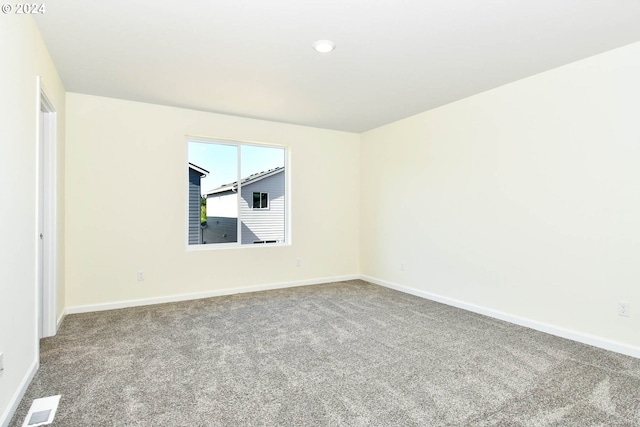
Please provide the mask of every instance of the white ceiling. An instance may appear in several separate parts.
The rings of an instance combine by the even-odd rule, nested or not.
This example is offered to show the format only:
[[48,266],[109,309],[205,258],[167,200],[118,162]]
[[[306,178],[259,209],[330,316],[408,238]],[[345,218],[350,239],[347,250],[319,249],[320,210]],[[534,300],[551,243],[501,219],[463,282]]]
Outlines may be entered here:
[[[640,40],[640,0],[249,0],[140,0],[56,0],[46,3],[46,13],[35,19],[68,91],[346,131],[361,132],[568,63]],[[338,46],[331,54],[317,54],[310,46],[318,39],[332,39]]]

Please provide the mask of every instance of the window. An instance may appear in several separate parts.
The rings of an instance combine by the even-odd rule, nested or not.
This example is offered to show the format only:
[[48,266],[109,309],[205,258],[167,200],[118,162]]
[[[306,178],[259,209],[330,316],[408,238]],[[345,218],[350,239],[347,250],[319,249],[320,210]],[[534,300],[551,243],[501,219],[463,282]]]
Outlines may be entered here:
[[229,141],[189,138],[187,142],[188,148],[188,216],[187,233],[189,246],[214,245],[225,246],[284,243],[287,241],[288,208],[286,163],[287,153],[286,147]]
[[253,195],[253,209],[268,209],[268,193],[254,192]]

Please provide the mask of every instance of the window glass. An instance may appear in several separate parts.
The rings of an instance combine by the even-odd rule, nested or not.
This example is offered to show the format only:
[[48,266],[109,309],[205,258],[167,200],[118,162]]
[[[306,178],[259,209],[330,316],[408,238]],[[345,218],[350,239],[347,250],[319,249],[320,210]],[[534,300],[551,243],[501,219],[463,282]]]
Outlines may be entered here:
[[285,168],[286,152],[285,147],[266,146],[225,141],[189,140],[188,145],[189,183],[189,210],[188,239],[189,245],[230,244],[253,244],[257,242],[282,243],[286,241],[286,172]]
[[253,208],[256,209],[266,209],[269,207],[268,202],[268,193],[253,192]]

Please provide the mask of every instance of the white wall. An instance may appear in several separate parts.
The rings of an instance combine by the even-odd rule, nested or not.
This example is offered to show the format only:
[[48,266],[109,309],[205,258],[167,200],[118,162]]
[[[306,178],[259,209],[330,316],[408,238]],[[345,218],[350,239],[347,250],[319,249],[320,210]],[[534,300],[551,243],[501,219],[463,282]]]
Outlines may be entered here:
[[[92,305],[224,290],[235,290],[250,286],[300,282],[333,277],[352,276],[358,274],[359,214],[359,135],[106,98],[70,93],[67,97],[67,159],[66,182],[67,255],[66,272],[67,305],[72,309]],[[254,247],[236,249],[186,250],[186,134],[288,145],[290,150],[292,183],[292,246]],[[146,281],[136,282],[137,270],[145,270]],[[296,258],[301,258],[301,267],[296,267]]]
[[[0,425],[7,423],[18,401],[37,365],[38,342],[36,324],[36,137],[37,100],[36,75],[42,76],[42,82],[58,113],[58,151],[64,153],[64,126],[65,92],[32,18],[27,16],[7,15],[1,18],[0,33],[0,165],[0,183],[2,199],[0,206],[0,296],[0,351],[4,356],[4,372],[0,378]],[[59,241],[58,255],[60,263],[64,261],[64,231],[62,227],[64,215],[63,199],[64,195],[64,159],[62,155],[58,157],[59,182],[58,217],[60,221],[58,229]],[[58,316],[62,313],[64,305],[64,292],[63,269],[59,268]]]
[[[365,133],[362,137],[361,160],[361,272],[366,276],[385,283],[525,319],[595,339],[620,344],[640,356],[640,83],[640,42],[492,90]],[[628,318],[617,316],[618,300],[630,301],[633,315]]]

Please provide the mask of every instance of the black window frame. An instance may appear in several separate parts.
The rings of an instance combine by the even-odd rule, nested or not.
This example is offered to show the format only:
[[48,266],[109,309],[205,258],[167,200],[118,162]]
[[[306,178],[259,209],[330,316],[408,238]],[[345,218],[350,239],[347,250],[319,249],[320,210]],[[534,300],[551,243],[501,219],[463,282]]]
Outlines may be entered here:
[[[263,192],[255,191],[253,192],[252,193],[252,209],[255,210],[268,210],[269,208],[269,193],[267,192]],[[256,207],[256,195],[259,195],[259,202],[260,206]],[[263,202],[265,202],[263,207]]]

